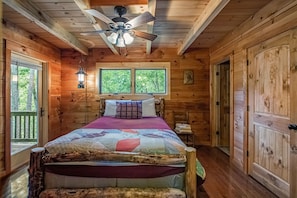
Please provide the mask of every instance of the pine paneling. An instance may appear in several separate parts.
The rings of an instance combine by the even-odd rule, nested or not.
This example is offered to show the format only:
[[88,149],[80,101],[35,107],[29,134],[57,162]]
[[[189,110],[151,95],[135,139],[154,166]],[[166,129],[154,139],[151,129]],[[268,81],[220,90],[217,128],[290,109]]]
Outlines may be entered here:
[[[75,74],[78,69],[78,65],[81,58],[81,55],[71,50],[64,50],[62,53],[62,98],[61,105],[63,125],[62,133],[66,133],[87,123],[95,119],[99,111],[99,105],[96,101],[100,96],[96,94],[95,85],[96,62],[171,62],[171,98],[165,101],[165,119],[172,128],[173,126],[173,116],[172,112],[177,110],[189,112],[189,117],[195,136],[197,144],[203,144],[210,145],[209,124],[210,124],[209,111],[209,62],[208,49],[194,50],[181,56],[176,55],[176,49],[157,49],[153,50],[152,54],[148,55],[141,49],[128,49],[128,54],[125,56],[119,56],[111,54],[109,49],[94,49],[90,50],[87,60],[86,69],[88,74],[87,79],[87,85],[86,89],[77,89],[77,78]],[[190,68],[194,73],[194,85],[183,85],[183,71]]]
[[[5,174],[6,169],[5,166],[5,159],[6,161],[5,154],[5,116],[4,114],[5,104],[4,100],[5,96],[5,78],[2,78],[3,75],[5,71],[4,70],[4,66],[3,47],[2,47],[4,44],[2,37],[2,31],[0,33],[0,74],[1,78],[0,85],[0,160],[1,158],[0,165],[0,177]],[[0,5],[0,16],[2,16],[2,2]],[[2,23],[0,26],[2,30],[2,25]]]
[[[215,65],[228,57],[234,57],[234,74],[232,84],[234,88],[233,97],[234,95],[234,114],[233,127],[234,145],[232,153],[233,153],[230,157],[231,161],[241,169],[247,172],[247,137],[249,132],[247,125],[247,101],[247,77],[248,79],[247,70],[249,69],[247,65],[247,56],[246,52],[248,48],[257,44],[265,43],[265,40],[273,38],[286,31],[295,28],[297,17],[296,13],[297,9],[296,1],[291,0],[289,1],[281,0],[279,1],[273,1],[249,18],[242,24],[234,30],[210,49],[210,61],[211,65]],[[286,139],[289,137],[283,136],[279,137],[277,133],[272,138],[270,142],[266,142],[267,144],[276,149],[280,146],[284,145],[289,146]],[[281,170],[278,171],[278,164],[283,162],[282,158],[278,161],[270,162],[269,166],[285,178],[287,178],[287,170],[288,164],[283,164],[285,171]],[[279,149],[285,151],[282,153],[277,153],[274,155],[285,157],[289,155],[287,150],[283,149]],[[270,140],[265,137],[265,133],[259,131],[264,142]],[[296,186],[296,177],[291,177],[291,181],[294,186]],[[291,160],[296,161],[295,154],[291,154]],[[292,42],[296,40],[295,37],[290,37]],[[296,63],[291,63],[291,65],[296,65]],[[291,188],[292,193],[295,188]],[[263,172],[262,171],[259,167],[259,172]],[[292,103],[290,107],[294,107]],[[292,171],[293,175],[296,171]],[[295,50],[293,50],[295,55]],[[261,157],[264,159],[269,159]]]
[[[296,26],[296,14],[294,12],[296,13],[297,7],[294,1],[273,1],[258,12],[253,17],[249,18],[238,28],[233,30],[232,32],[210,49],[210,57],[211,65],[222,60],[231,55],[234,55],[234,79],[232,83],[234,87],[234,133],[241,132],[243,136],[243,140],[247,134],[246,127],[246,108],[247,110],[246,91],[247,88],[246,83],[247,75],[246,71],[247,67],[245,66],[247,61],[246,54],[246,48],[260,42],[277,35],[282,32],[292,28]],[[233,157],[231,155],[232,160],[239,159],[244,163],[240,165],[243,170],[248,170],[244,168],[246,161],[245,150],[236,153],[242,153],[242,156],[236,156],[235,152]],[[237,149],[243,149],[244,149],[244,145]],[[240,143],[236,144],[240,146]]]
[[[210,128],[213,115],[210,111],[210,84],[209,65],[214,65],[228,57],[232,57],[230,61],[234,63],[232,80],[233,92],[233,124],[231,128],[234,134],[231,154],[231,161],[243,170],[247,170],[246,163],[246,139],[248,133],[247,126],[247,67],[246,48],[262,42],[296,26],[297,15],[296,17],[297,8],[295,0],[274,0],[258,12],[248,18],[245,23],[241,24],[222,40],[217,41],[222,30],[215,24],[221,24],[227,20],[233,20],[232,23],[237,23],[236,13],[232,11],[232,6],[240,2],[235,1],[222,13],[221,17],[214,21],[208,29],[204,40],[197,43],[193,43],[192,47],[203,46],[207,43],[216,43],[210,50],[210,55],[208,50],[190,50],[182,56],[176,56],[176,48],[153,49],[151,54],[147,55],[144,49],[127,47],[126,56],[117,56],[107,49],[91,49],[87,58],[86,68],[88,75],[86,89],[77,89],[77,81],[76,74],[81,55],[73,50],[64,50],[60,58],[60,50],[43,41],[35,35],[26,33],[12,26],[3,30],[4,37],[9,39],[11,47],[15,48],[18,52],[39,57],[39,58],[49,60],[49,133],[48,138],[52,139],[58,136],[93,120],[98,116],[99,106],[97,100],[99,96],[95,94],[95,68],[96,62],[148,62],[167,61],[171,62],[171,99],[166,101],[165,119],[172,127],[173,121],[172,111],[179,109],[189,111],[190,120],[196,139],[196,144],[210,144],[211,140]],[[184,69],[192,69],[194,73],[194,85],[183,85],[183,73]],[[170,22],[164,24],[161,15],[154,31],[162,33],[165,27],[173,28]],[[3,159],[4,138],[4,129],[0,128],[0,160]],[[166,44],[176,47],[178,42],[174,35],[168,35],[166,39],[172,39]],[[160,1],[157,12],[163,12],[167,5],[167,1]],[[185,19],[179,28],[183,28],[193,22],[187,17],[178,16]],[[5,97],[2,89],[0,102],[3,111]],[[253,1],[241,1],[242,8],[247,4],[252,7]],[[0,117],[0,126],[4,126],[4,116],[1,110]],[[3,71],[3,60],[0,55],[0,75]],[[5,162],[1,160],[0,167],[0,177],[2,172]],[[182,1],[175,1],[175,7],[184,5]],[[61,46],[68,47],[55,39],[56,43]],[[190,1],[194,6],[199,7],[196,1]],[[169,32],[184,33],[181,29]],[[297,104],[291,104],[291,108],[295,108]],[[176,12],[180,15],[186,15],[186,13]],[[290,163],[295,164],[296,157]],[[161,34],[158,39],[165,39]],[[293,185],[296,186],[296,180],[293,180]],[[30,21],[26,21],[26,25],[30,25]],[[296,67],[296,63],[292,63],[292,67]],[[15,14],[10,17],[20,17]],[[225,23],[223,28],[229,28]],[[168,16],[172,19],[177,16]],[[3,89],[4,79],[1,83]],[[204,38],[203,33],[199,38]],[[297,156],[294,152],[291,156]],[[246,12],[242,9],[240,13]],[[214,31],[213,35],[208,33]],[[296,122],[295,116],[292,120]],[[292,51],[292,56],[296,56]],[[297,176],[295,171],[293,176]]]
[[49,97],[48,95],[49,101],[48,107],[49,109],[49,128],[48,139],[51,140],[60,135],[61,125],[61,73],[61,64],[59,60],[59,62],[55,62],[51,61],[49,64],[49,71],[50,79],[49,77],[50,82],[49,91]]
[[[47,42],[19,28],[8,22],[4,22],[2,25],[1,33],[6,42],[5,50],[10,53],[12,51],[41,60],[47,63],[48,71],[46,78],[48,79],[48,85],[49,89],[43,91],[48,91],[48,99],[45,101],[48,101],[47,107],[44,108],[48,110],[48,123],[44,123],[48,126],[48,131],[43,138],[43,140],[47,141],[47,138],[53,138],[60,135],[60,124],[59,113],[60,105],[59,101],[61,97],[61,79],[60,75],[61,71],[60,54],[60,50]],[[10,159],[9,157],[4,158],[4,151],[8,157],[11,154],[8,150],[3,149],[3,143],[0,143],[0,157],[1,161],[0,168],[0,176],[2,176],[2,172],[4,168],[4,164],[7,164]],[[5,135],[5,133],[9,133],[9,131],[4,132],[0,128],[0,142],[5,140],[8,144],[6,145],[10,146],[9,144],[10,140],[6,140],[9,136]],[[0,93],[2,94],[0,104],[5,106],[4,99],[4,90]],[[3,63],[3,59],[1,57],[1,72],[5,71],[4,70]],[[5,174],[9,174],[9,167],[7,167]],[[5,118],[4,114],[0,113],[0,118]],[[6,109],[6,107],[2,106],[2,110]],[[5,127],[5,124],[1,124],[1,127]],[[4,88],[5,84],[2,84],[2,89]],[[1,45],[3,45],[2,40],[1,38]],[[9,54],[5,55],[10,58]],[[3,53],[1,50],[1,56]],[[2,80],[6,80],[3,77]],[[1,120],[0,123],[3,123]]]

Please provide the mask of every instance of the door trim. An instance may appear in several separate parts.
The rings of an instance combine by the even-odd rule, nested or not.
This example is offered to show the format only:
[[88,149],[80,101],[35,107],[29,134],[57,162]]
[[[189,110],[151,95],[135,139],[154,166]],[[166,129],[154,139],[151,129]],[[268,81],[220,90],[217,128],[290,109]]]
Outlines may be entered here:
[[230,159],[233,159],[234,155],[234,142],[233,144],[234,138],[234,130],[233,126],[234,112],[234,98],[233,94],[234,90],[233,84],[234,72],[234,63],[233,56],[232,54],[228,56],[228,57],[217,63],[212,65],[210,71],[210,79],[211,83],[210,84],[211,96],[210,100],[211,100],[210,110],[211,120],[214,120],[213,121],[210,127],[211,127],[211,145],[213,146],[217,146],[217,138],[216,131],[218,130],[219,124],[218,126],[219,120],[219,109],[216,103],[218,95],[217,88],[219,84],[218,79],[216,74],[218,65],[219,65],[227,61],[231,62],[230,63],[230,74],[229,72],[230,80],[229,86],[230,92],[229,100],[230,104],[230,112],[229,116],[230,134]]
[[39,137],[38,146],[44,146],[48,141],[48,137],[49,119],[48,112],[50,111],[48,110],[49,104],[48,96],[49,84],[49,75],[48,64],[47,62],[43,62],[42,67],[42,81],[43,79],[42,86],[42,100],[43,98],[42,105],[43,111],[43,116],[40,117],[42,125],[40,128],[43,132],[39,134]]
[[[5,124],[5,131],[6,129],[5,138],[5,163],[4,168],[5,166],[5,171],[4,175],[11,173],[14,169],[19,167],[12,167],[13,163],[12,164],[11,146],[10,148],[11,141],[11,137],[10,130],[11,132],[10,121],[11,123],[10,116],[11,118],[10,109],[10,102],[11,104],[10,95],[10,83],[11,77],[10,73],[11,71],[10,67],[13,50],[6,48],[5,52],[6,52],[4,59],[5,65],[5,76],[6,80],[5,89],[5,103],[6,106],[5,111],[5,122],[10,124]],[[39,116],[39,121],[40,125],[39,127],[38,142],[37,146],[43,146],[48,140],[48,84],[49,86],[48,78],[49,80],[48,73],[48,62],[38,59],[42,62],[42,71],[41,76],[42,84],[42,92],[40,93],[41,99],[41,105],[45,111],[43,117]],[[28,55],[29,58],[36,59],[33,55]],[[25,155],[30,155],[30,149],[28,149],[28,152],[23,152],[27,154]],[[29,159],[26,161],[20,161],[24,164],[29,161]],[[16,162],[20,160],[17,158]]]

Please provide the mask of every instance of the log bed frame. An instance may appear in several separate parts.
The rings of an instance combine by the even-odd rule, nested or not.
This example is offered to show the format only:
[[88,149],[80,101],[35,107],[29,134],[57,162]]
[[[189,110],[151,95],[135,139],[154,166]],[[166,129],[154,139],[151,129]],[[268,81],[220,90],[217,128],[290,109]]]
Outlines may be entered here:
[[[175,197],[179,197],[196,198],[197,194],[197,188],[196,165],[196,149],[192,147],[185,147],[186,154],[185,159],[186,159],[185,178],[185,190],[184,192],[178,189],[170,188],[110,188],[112,187],[104,188],[93,188],[88,191],[87,195],[88,196],[84,195],[86,189],[45,189],[44,174],[45,166],[44,159],[46,152],[44,147],[38,147],[31,150],[30,162],[28,171],[29,173],[29,192],[28,197],[31,198],[44,197],[41,192],[46,191],[50,192],[57,197],[68,197],[77,198],[82,196],[87,197],[105,197],[101,194],[107,195],[109,198],[111,194],[116,197],[120,195],[124,196],[128,195],[132,197]],[[164,114],[164,98],[155,99],[155,102],[157,115],[163,118]],[[103,115],[105,106],[105,102],[103,98],[100,101],[100,115]],[[51,160],[47,158],[46,161]]]

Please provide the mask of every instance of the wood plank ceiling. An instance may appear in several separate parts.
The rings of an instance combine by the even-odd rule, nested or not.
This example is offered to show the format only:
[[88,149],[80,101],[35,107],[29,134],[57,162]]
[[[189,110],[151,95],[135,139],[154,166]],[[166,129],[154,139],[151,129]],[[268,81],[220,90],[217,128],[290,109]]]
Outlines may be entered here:
[[85,36],[81,35],[82,32],[108,29],[107,24],[87,13],[85,9],[95,9],[110,18],[116,17],[113,6],[122,5],[127,8],[127,13],[124,17],[131,19],[148,10],[152,15],[156,17],[155,21],[143,25],[134,29],[154,34],[158,36],[154,41],[150,41],[137,37],[131,45],[127,46],[129,48],[144,48],[149,55],[152,49],[157,48],[176,48],[179,55],[180,55],[190,48],[209,48],[250,17],[271,0],[268,0],[193,0],[127,0],[123,1],[119,0],[19,0],[2,0],[3,6],[3,20],[14,24],[62,49],[73,48],[86,55],[89,48],[108,48],[115,54],[119,54],[119,48],[111,44],[107,39],[108,33],[101,33],[97,35]]

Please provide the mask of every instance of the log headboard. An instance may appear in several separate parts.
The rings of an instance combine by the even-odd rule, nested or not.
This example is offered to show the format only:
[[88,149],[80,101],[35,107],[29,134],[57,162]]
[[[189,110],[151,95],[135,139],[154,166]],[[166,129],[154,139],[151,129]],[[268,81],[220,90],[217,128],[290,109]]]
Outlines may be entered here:
[[[164,118],[165,105],[165,101],[164,98],[160,97],[161,98],[155,98],[155,106],[156,114],[159,118],[160,117]],[[99,109],[99,113],[100,117],[104,115],[105,107],[105,100],[110,99],[114,99],[112,98],[100,98],[99,102],[100,104]]]

